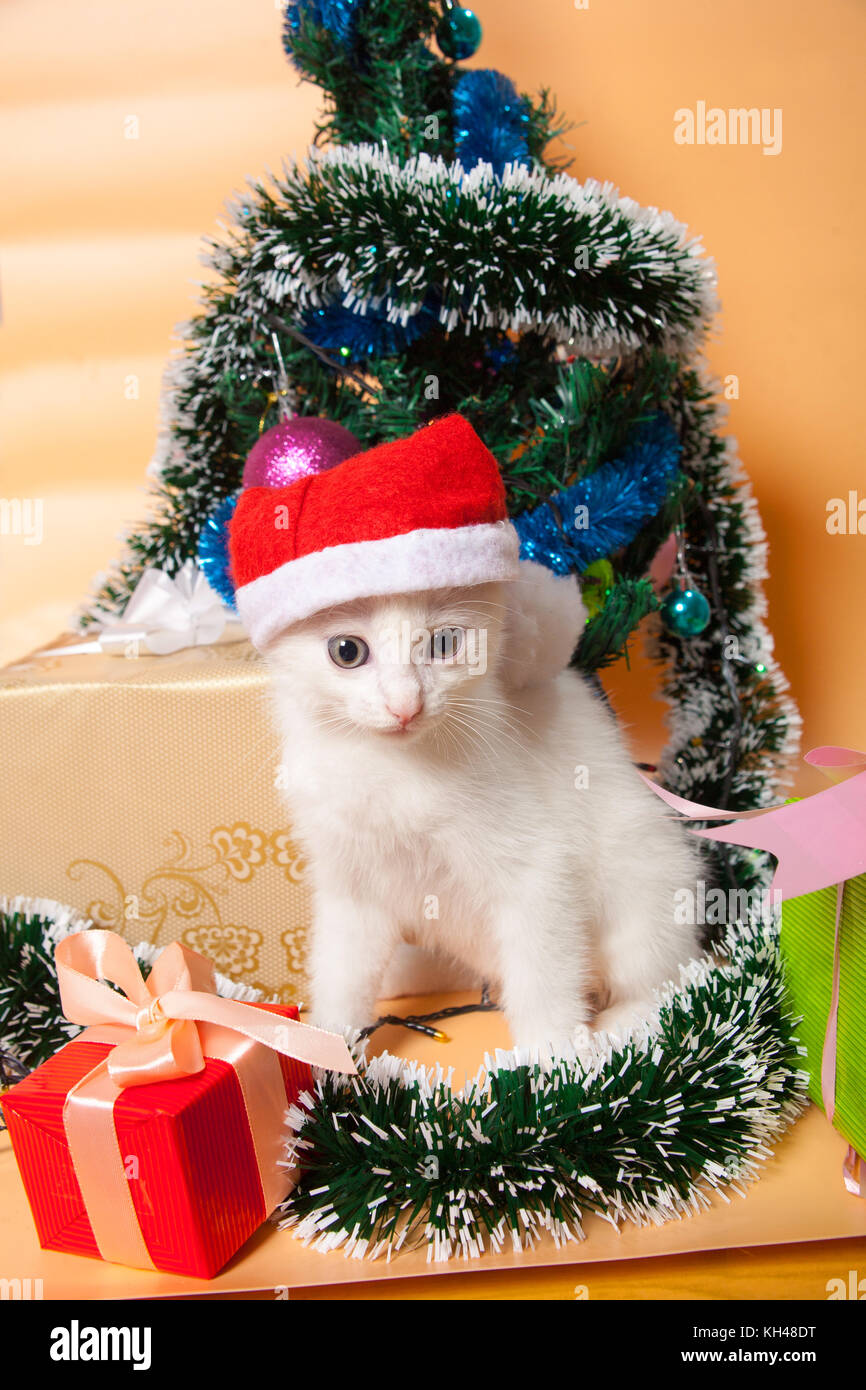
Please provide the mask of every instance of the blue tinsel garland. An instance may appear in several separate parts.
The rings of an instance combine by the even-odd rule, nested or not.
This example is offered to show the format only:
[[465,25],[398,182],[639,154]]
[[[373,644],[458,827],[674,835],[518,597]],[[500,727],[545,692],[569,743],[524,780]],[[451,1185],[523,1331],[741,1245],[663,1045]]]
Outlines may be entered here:
[[350,49],[354,42],[358,14],[368,0],[287,0],[283,33],[283,47],[294,63],[293,48],[293,37],[303,22],[327,29],[343,48]]
[[239,493],[224,499],[208,517],[200,533],[198,551],[198,563],[210,585],[228,607],[234,611],[235,607],[234,595],[235,591],[231,576],[228,546],[228,533],[229,523],[237,504]]
[[472,169],[480,160],[491,164],[496,174],[501,176],[507,163],[530,166],[526,132],[529,120],[526,104],[519,96],[514,85],[508,77],[497,70],[469,70],[454,84],[453,107],[456,155],[466,169]]
[[488,366],[497,372],[506,367],[512,366],[517,362],[518,354],[514,344],[508,339],[504,337],[493,343],[488,342],[485,346],[484,359]]
[[676,475],[681,452],[680,442],[669,418],[661,412],[651,420],[635,428],[619,459],[610,461],[543,504],[514,518],[521,544],[521,558],[535,560],[559,574],[582,573],[593,561],[611,554],[635,538],[645,521],[659,510]]
[[404,323],[389,321],[385,308],[368,308],[364,315],[347,308],[340,302],[309,313],[302,326],[305,333],[321,348],[357,362],[400,354],[410,345],[426,333],[438,320],[433,308],[426,306]]

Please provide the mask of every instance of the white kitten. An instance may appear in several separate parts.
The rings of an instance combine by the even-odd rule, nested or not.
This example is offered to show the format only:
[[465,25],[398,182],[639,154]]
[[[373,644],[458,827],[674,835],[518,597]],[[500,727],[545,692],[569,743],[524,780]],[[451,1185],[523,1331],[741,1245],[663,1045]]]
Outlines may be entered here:
[[585,613],[574,581],[524,563],[517,582],[360,601],[316,615],[285,632],[268,650],[293,825],[311,864],[315,901],[312,972],[314,1022],[331,1028],[360,1027],[372,1021],[386,966],[405,940],[454,956],[490,982],[517,1045],[546,1049],[570,1038],[602,1008],[596,1024],[617,1033],[652,1010],[651,995],[698,951],[696,929],[675,922],[674,896],[698,878],[697,851],[637,775],[611,716],[576,672],[565,670]]

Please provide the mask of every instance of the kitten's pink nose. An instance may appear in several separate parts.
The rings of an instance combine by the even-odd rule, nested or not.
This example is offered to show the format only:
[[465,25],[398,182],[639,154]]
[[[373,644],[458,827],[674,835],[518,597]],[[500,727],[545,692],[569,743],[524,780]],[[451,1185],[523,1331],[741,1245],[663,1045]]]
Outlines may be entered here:
[[423,702],[420,690],[399,698],[393,696],[391,701],[386,703],[386,708],[399,722],[402,728],[406,728],[421,710]]

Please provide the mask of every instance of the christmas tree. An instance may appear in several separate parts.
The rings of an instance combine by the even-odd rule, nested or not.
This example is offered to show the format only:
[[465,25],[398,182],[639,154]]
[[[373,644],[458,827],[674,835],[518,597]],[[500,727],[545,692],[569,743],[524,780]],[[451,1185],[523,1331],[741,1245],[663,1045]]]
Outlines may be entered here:
[[[503,73],[461,66],[481,45],[481,27],[472,12],[446,0],[291,0],[285,13],[284,46],[297,72],[323,89],[324,107],[308,161],[252,185],[233,207],[233,228],[207,251],[216,274],[166,376],[164,425],[156,458],[154,519],[128,538],[127,554],[89,607],[85,625],[122,609],[146,567],[173,572],[222,532],[253,444],[286,410],[341,423],[368,449],[455,409],[468,417],[499,461],[525,556],[581,577],[589,615],[574,661],[589,676],[621,655],[641,622],[659,608],[650,636],[671,710],[671,739],[657,776],[681,796],[739,811],[777,800],[781,773],[795,746],[798,719],[762,620],[765,549],[759,519],[732,445],[720,435],[724,414],[698,354],[717,307],[713,265],[672,215],[636,205],[608,185],[575,181],[547,151],[561,128],[550,95],[522,96]],[[729,885],[749,886],[761,875],[762,858],[729,848],[719,864]],[[661,598],[648,577],[649,564],[673,533],[677,541],[677,574]]]

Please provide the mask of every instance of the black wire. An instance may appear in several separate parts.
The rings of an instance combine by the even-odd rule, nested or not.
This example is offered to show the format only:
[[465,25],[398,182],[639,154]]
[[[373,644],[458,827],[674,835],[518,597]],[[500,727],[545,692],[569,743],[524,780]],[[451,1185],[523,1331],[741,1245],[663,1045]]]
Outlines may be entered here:
[[339,374],[353,381],[367,393],[370,389],[370,383],[351,368],[337,361],[300,331],[285,322],[270,314],[263,314],[264,321],[276,331],[287,335],[300,343],[315,354],[324,364]]
[[[29,1069],[21,1063],[19,1059],[5,1049],[0,1049],[0,1092],[10,1088],[29,1074]],[[2,1112],[0,1110],[0,1131],[5,1130],[6,1127]]]
[[434,1022],[440,1021],[474,1012],[496,1010],[498,1006],[490,997],[488,983],[482,986],[481,998],[478,1002],[457,1006],[451,1006],[427,1014],[406,1016],[384,1015],[360,1031],[359,1038],[366,1038],[381,1027],[386,1025],[401,1026],[435,1038],[440,1030],[427,1026]]
[[0,1088],[8,1088],[19,1081],[29,1074],[29,1069],[13,1054],[4,1049],[0,1049]]

